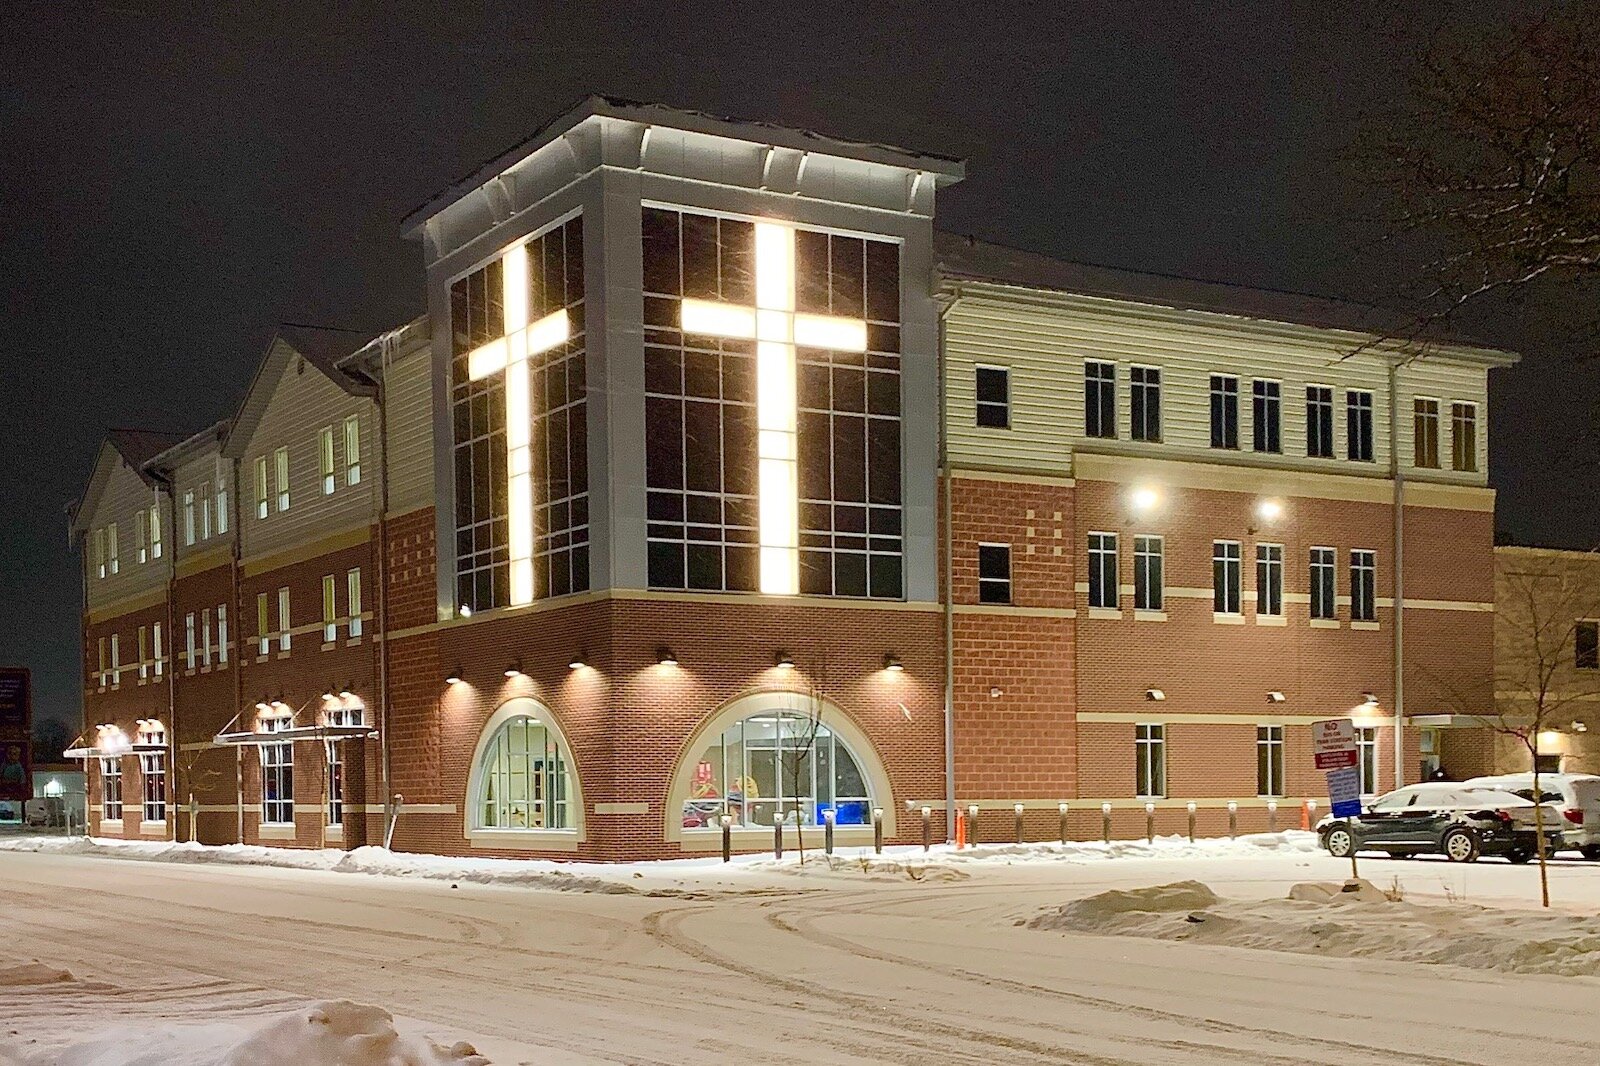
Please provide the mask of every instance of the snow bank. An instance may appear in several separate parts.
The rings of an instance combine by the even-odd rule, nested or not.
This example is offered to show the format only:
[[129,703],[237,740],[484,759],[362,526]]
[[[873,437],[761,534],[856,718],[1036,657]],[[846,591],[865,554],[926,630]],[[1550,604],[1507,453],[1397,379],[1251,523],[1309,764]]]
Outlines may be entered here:
[[1306,954],[1382,959],[1513,973],[1570,976],[1600,976],[1600,918],[1548,912],[1520,912],[1474,906],[1405,903],[1363,880],[1350,892],[1342,884],[1302,884],[1294,886],[1288,899],[1248,902],[1219,899],[1206,884],[1190,881],[1147,888],[1106,892],[1045,911],[1019,923],[1036,930],[1140,937]]

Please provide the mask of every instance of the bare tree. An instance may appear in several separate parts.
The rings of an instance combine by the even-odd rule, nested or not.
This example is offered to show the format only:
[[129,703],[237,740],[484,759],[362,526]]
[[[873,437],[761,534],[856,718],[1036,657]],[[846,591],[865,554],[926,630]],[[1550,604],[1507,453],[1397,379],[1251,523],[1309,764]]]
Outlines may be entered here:
[[214,789],[222,776],[222,772],[218,769],[201,765],[216,749],[200,748],[185,751],[180,746],[174,745],[174,793],[188,797],[184,807],[188,814],[189,829],[188,838],[190,842],[197,841],[197,823],[198,805],[195,793],[207,793]]
[[[1356,158],[1367,179],[1385,192],[1389,207],[1380,242],[1402,256],[1421,259],[1413,282],[1403,287],[1409,315],[1391,338],[1425,348],[1429,338],[1450,330],[1457,316],[1494,296],[1516,297],[1535,286],[1600,282],[1600,11],[1591,0],[1562,4],[1512,25],[1466,34],[1441,29],[1414,58],[1408,93],[1396,94],[1401,103],[1365,132]],[[1600,339],[1600,318],[1578,327]]]
[[799,719],[798,726],[792,734],[785,732],[788,726],[780,725],[781,771],[787,780],[789,796],[796,802],[796,840],[800,865],[805,863],[804,831],[805,813],[800,806],[811,792],[811,779],[814,772],[816,743],[822,726],[823,699],[819,677],[809,684],[794,713],[783,717],[780,721],[787,722]]
[[1476,715],[1531,763],[1542,905],[1550,906],[1540,754],[1548,754],[1543,738],[1567,729],[1582,706],[1600,696],[1600,669],[1580,669],[1580,656],[1600,655],[1600,649],[1578,643],[1580,623],[1600,616],[1600,553],[1541,552],[1506,566],[1498,576],[1495,665],[1495,713]]

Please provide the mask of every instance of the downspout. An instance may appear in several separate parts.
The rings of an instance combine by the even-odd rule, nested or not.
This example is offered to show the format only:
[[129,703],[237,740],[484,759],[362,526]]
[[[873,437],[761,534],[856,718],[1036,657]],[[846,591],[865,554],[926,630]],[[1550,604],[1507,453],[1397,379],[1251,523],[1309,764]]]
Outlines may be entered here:
[[1399,407],[1398,384],[1399,361],[1390,360],[1388,371],[1390,471],[1393,489],[1393,601],[1394,751],[1394,784],[1397,789],[1405,784],[1404,755],[1404,636],[1403,631],[1404,609],[1404,518],[1405,482],[1398,444]]
[[[244,707],[243,686],[244,641],[232,639],[244,633],[245,607],[243,601],[242,576],[242,518],[241,499],[242,493],[241,474],[243,467],[240,459],[236,456],[231,462],[232,491],[230,495],[232,539],[231,594],[234,616],[230,639],[235,646],[233,677],[234,706],[237,714]],[[242,755],[236,753],[236,824],[237,842],[243,845]]]
[[[164,658],[169,649],[175,646],[177,563],[178,546],[175,483],[175,472],[153,469],[150,474],[164,490],[167,497],[167,513],[163,541],[167,549],[168,573],[167,577],[165,630],[166,637],[162,651]],[[174,661],[168,663],[166,671],[168,709],[167,713],[168,763],[172,770],[170,780],[174,786],[178,786],[178,738],[180,734],[176,698],[177,669]],[[177,837],[177,816],[171,819],[173,840]],[[193,818],[191,814],[190,837],[194,836]],[[169,795],[169,807],[175,797]]]
[[938,324],[939,420],[939,468],[942,484],[943,506],[943,577],[942,602],[944,621],[944,685],[943,708],[947,840],[955,840],[957,809],[955,770],[954,692],[953,506],[952,475],[948,442],[948,415],[946,365],[946,318],[961,298],[958,286],[953,296],[940,310]]
[[378,509],[376,566],[377,592],[376,612],[378,651],[380,774],[386,824],[392,824],[394,813],[392,809],[390,728],[388,610],[388,554],[389,542],[387,522],[390,488],[387,458],[388,442],[387,417],[387,376],[390,355],[396,339],[392,334],[384,337],[380,354],[380,371],[377,376],[375,396],[378,424],[379,505]]

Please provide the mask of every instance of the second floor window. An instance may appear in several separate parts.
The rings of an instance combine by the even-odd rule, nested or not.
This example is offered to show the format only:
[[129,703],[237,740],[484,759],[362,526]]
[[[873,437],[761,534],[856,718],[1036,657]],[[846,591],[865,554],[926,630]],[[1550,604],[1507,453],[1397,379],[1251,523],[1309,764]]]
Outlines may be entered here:
[[1214,541],[1213,551],[1214,612],[1220,614],[1240,614],[1242,610],[1242,563],[1241,544],[1236,541]]
[[257,654],[264,657],[269,653],[270,645],[269,598],[268,593],[262,592],[257,595]]
[[1279,382],[1267,380],[1255,380],[1252,387],[1253,451],[1265,453],[1281,453],[1281,386]]
[[278,615],[279,651],[284,652],[291,650],[291,635],[290,590],[286,587],[281,587],[278,591]]
[[1352,390],[1347,392],[1347,457],[1353,461],[1370,462],[1374,460],[1373,443],[1373,393],[1366,391]]
[[1091,532],[1088,536],[1088,594],[1090,608],[1119,608],[1118,581],[1118,534],[1106,532]]
[[135,513],[136,539],[136,548],[138,563],[143,564],[149,561],[149,511],[142,508]]
[[1087,437],[1107,439],[1116,437],[1116,375],[1115,364],[1101,361],[1087,361],[1084,368],[1085,394],[1085,433]]
[[1468,403],[1453,403],[1451,410],[1452,432],[1452,467],[1458,471],[1477,471],[1476,422],[1476,405]]
[[280,447],[274,451],[275,485],[277,497],[277,510],[281,512],[289,510],[290,504],[289,456],[288,447]]
[[1335,550],[1330,547],[1314,547],[1310,549],[1309,573],[1310,619],[1336,619],[1336,570]]
[[227,663],[229,656],[229,637],[227,604],[219,604],[216,609],[218,662]]
[[200,530],[199,537],[202,541],[210,539],[212,532],[211,524],[212,510],[210,482],[202,482],[198,492],[197,504]]
[[359,421],[358,416],[349,416],[344,420],[343,427],[346,485],[353,486],[359,484],[361,477],[361,451]]
[[363,631],[361,573],[359,567],[347,570],[347,583],[348,634],[352,639],[361,636]]
[[994,428],[1009,428],[1009,371],[1003,368],[977,367],[976,372],[976,423],[979,427]]
[[149,509],[149,523],[151,539],[151,558],[161,558],[163,554],[162,524],[159,505],[152,505]]
[[1334,457],[1333,429],[1334,425],[1332,388],[1312,385],[1306,388],[1306,447],[1308,457],[1330,458]]
[[1239,411],[1239,383],[1236,377],[1224,375],[1210,375],[1210,444],[1211,448],[1234,449],[1239,448],[1238,433]]
[[1589,620],[1581,620],[1575,623],[1574,631],[1575,649],[1575,667],[1581,669],[1600,669],[1600,622]]
[[1136,441],[1160,442],[1162,434],[1161,423],[1160,369],[1152,367],[1136,367],[1131,369],[1131,438]]
[[213,502],[215,517],[215,530],[220,535],[228,533],[230,519],[228,487],[226,479],[219,477]]
[[1003,604],[1012,602],[1012,595],[1009,545],[993,544],[980,544],[978,551],[979,575],[979,600],[983,603]]
[[1134,606],[1136,610],[1163,611],[1164,596],[1163,592],[1164,542],[1161,536],[1138,535],[1134,539]]
[[318,434],[318,456],[321,491],[323,495],[333,494],[335,487],[335,461],[334,434],[331,426],[320,430]]
[[334,642],[337,638],[337,620],[338,616],[335,577],[331,575],[325,575],[322,580],[323,612],[323,640],[325,644]]
[[196,667],[198,652],[196,615],[192,612],[188,612],[185,618],[185,645],[184,658],[186,670],[192,670]]
[[1439,405],[1438,400],[1418,397],[1414,401],[1414,465],[1419,468],[1439,468]]
[[268,458],[264,455],[257,457],[255,464],[255,490],[256,512],[258,519],[264,519],[268,516],[270,495],[268,471]]
[[1137,724],[1136,729],[1136,796],[1140,798],[1163,798],[1165,792],[1164,724]]
[[113,522],[106,527],[107,537],[107,565],[109,573],[114,575],[120,572],[118,541],[118,525]]
[[1256,610],[1258,616],[1281,616],[1283,612],[1283,546],[1273,544],[1257,544],[1256,549]]
[[183,491],[183,533],[185,546],[193,546],[196,541],[195,493],[192,489]]
[[1350,554],[1350,577],[1351,617],[1353,621],[1376,622],[1375,576],[1376,552],[1369,550],[1352,550]]
[[161,622],[155,622],[152,627],[154,673],[158,678],[164,674],[164,653],[163,626]]

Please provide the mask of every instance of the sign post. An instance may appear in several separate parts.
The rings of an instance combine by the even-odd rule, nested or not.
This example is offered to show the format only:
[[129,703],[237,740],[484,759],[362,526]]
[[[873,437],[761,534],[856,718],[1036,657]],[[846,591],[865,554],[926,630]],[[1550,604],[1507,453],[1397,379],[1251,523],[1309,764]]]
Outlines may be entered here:
[[[1358,757],[1353,722],[1349,719],[1330,719],[1313,723],[1313,748],[1316,767],[1325,772],[1333,818],[1358,817],[1361,811]],[[1353,877],[1359,877],[1353,833],[1350,856]]]

